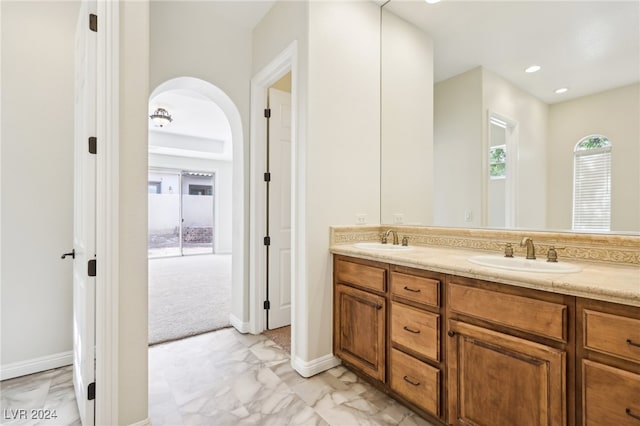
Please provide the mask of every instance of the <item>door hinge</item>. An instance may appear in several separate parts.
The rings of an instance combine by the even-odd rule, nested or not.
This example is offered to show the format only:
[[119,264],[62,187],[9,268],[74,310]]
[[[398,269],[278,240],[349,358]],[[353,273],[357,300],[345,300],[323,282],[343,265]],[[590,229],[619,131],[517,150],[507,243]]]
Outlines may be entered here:
[[89,153],[93,154],[97,154],[97,137],[89,137],[88,140],[88,147]]
[[88,385],[87,394],[88,392],[88,400],[94,400],[95,398],[95,382],[93,382]]
[[271,180],[271,174],[270,172],[266,172],[265,174],[264,172],[264,181],[266,182],[270,182]]
[[270,308],[270,302],[269,300],[265,300],[263,304],[263,306],[265,310],[269,310]]
[[264,117],[266,118],[270,118],[271,116],[271,110],[270,108],[266,108],[264,111]]
[[96,32],[98,31],[98,18],[96,14],[90,14],[89,17],[89,27],[91,31]]
[[96,275],[96,259],[92,259],[88,261],[88,276],[91,277],[95,277]]
[[266,236],[265,238],[264,236],[264,244],[265,246],[269,246],[270,244],[270,236]]

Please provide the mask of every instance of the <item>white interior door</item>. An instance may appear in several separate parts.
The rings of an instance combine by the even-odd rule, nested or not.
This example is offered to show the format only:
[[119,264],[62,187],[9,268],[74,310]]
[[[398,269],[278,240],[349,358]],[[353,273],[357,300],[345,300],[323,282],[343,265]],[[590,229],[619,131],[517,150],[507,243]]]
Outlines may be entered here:
[[95,155],[89,152],[89,138],[96,135],[96,54],[97,40],[96,33],[89,29],[90,14],[96,14],[96,0],[82,1],[76,30],[75,101],[74,160],[74,244],[75,255],[73,270],[73,322],[74,354],[73,375],[74,387],[81,420],[84,426],[94,425],[95,404],[91,394],[95,379],[95,278],[89,275],[89,261],[95,259],[96,165]]
[[270,307],[268,311],[268,328],[273,329],[291,324],[291,147],[291,94],[272,88],[269,91],[269,107],[271,111],[271,116],[269,124],[269,169],[271,176],[269,195],[269,233],[270,237],[269,256],[269,295]]

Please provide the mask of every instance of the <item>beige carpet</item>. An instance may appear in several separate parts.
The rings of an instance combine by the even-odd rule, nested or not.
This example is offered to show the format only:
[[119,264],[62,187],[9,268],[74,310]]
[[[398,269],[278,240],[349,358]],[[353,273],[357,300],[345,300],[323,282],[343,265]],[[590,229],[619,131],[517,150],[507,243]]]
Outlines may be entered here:
[[271,330],[265,330],[263,333],[272,340],[278,345],[282,347],[286,352],[291,353],[291,328],[292,327],[288,326],[283,327]]
[[149,259],[149,345],[178,339],[230,326],[229,320],[231,303],[231,255],[196,255],[179,257]]

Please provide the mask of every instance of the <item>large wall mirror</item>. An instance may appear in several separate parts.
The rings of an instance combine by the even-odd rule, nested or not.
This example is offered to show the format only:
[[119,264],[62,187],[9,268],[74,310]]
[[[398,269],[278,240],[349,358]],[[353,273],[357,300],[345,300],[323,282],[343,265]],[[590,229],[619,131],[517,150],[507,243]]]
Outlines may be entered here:
[[[431,5],[422,0],[392,0],[381,7],[381,223],[390,224],[547,230],[575,230],[574,203],[597,202],[609,196],[609,226],[603,230],[615,233],[640,233],[640,3],[636,1],[500,1],[443,1]],[[576,183],[574,169],[577,143],[593,135],[602,135],[610,141],[610,171],[599,175],[597,191],[608,190],[608,195],[595,192],[577,198],[576,193],[588,188],[584,181]],[[596,213],[602,206],[588,204],[580,210]]]

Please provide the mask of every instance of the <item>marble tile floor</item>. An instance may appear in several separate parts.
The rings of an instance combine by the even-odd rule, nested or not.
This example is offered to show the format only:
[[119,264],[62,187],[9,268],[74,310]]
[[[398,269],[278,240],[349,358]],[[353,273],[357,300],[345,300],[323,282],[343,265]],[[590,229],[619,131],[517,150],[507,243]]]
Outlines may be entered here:
[[[302,377],[291,368],[289,354],[264,335],[242,335],[232,328],[217,331],[150,347],[149,352],[149,415],[153,426],[201,425],[205,426],[246,425],[304,425],[361,426],[372,425],[431,426],[431,424],[373,387],[342,366],[337,367],[307,379]],[[73,389],[71,366],[0,382],[2,425],[80,425]],[[17,409],[39,409],[55,411],[57,418],[48,420],[14,418]]]
[[175,342],[153,346],[149,352],[149,412],[152,425],[216,425],[320,425],[343,426],[386,425],[431,425],[410,410],[373,387],[342,366],[337,367],[307,379],[302,377],[291,368],[289,354],[264,335],[242,335],[232,327]]
[[45,425],[58,426],[81,425],[73,388],[73,375],[72,366],[68,366],[39,373],[7,380],[0,382],[0,424],[5,425],[18,426]]

